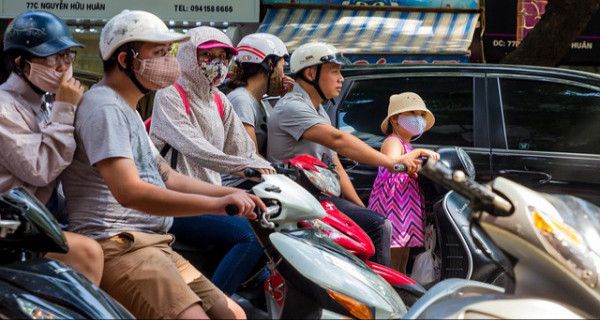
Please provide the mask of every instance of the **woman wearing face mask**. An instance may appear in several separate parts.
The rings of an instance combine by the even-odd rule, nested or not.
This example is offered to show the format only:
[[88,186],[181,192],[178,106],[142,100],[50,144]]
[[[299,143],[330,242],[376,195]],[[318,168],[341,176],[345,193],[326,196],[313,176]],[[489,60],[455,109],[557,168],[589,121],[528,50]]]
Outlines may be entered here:
[[[72,64],[75,58],[75,53],[71,48],[83,46],[72,38],[66,25],[61,19],[50,13],[42,11],[29,11],[16,17],[6,29],[3,41],[3,66],[7,72],[1,76],[5,81],[0,87],[0,143],[5,151],[0,153],[0,192],[4,192],[14,187],[21,186],[28,190],[44,203],[60,222],[66,223],[62,192],[58,186],[57,178],[67,166],[71,163],[76,146],[73,135],[75,110],[81,99],[84,88],[73,76]],[[81,272],[98,286],[101,278],[103,267],[103,253],[98,243],[86,237],[69,232],[64,232],[70,251],[66,254],[49,253],[47,257],[54,258],[70,265]]]
[[[391,257],[391,267],[405,273],[410,250],[411,247],[422,247],[424,243],[424,225],[423,202],[422,194],[416,178],[405,172],[401,173],[391,173],[384,167],[380,167],[369,200],[369,208],[390,220],[392,224]],[[427,150],[413,148],[410,142],[419,137],[433,126],[435,119],[432,113],[428,110],[420,96],[412,92],[405,92],[390,97],[387,117],[383,121],[381,125],[382,132],[388,135],[381,147],[381,152],[391,157],[400,157],[408,153],[425,153],[430,157],[436,160],[440,158],[437,153]]]
[[260,154],[265,156],[267,139],[267,114],[260,103],[263,96],[279,96],[284,94],[292,88],[294,80],[284,74],[284,64],[289,55],[284,43],[280,39],[273,35],[265,33],[255,33],[244,37],[238,44],[238,53],[236,57],[236,65],[233,76],[227,85],[233,89],[227,96],[249,135],[254,142]]
[[[181,75],[174,86],[157,91],[154,102],[150,136],[157,147],[179,172],[221,186],[221,173],[241,173],[246,168],[254,168],[264,173],[274,172],[269,163],[258,156],[254,145],[224,94],[216,88],[226,77],[230,60],[237,52],[226,35],[217,29],[209,27],[198,27],[188,31],[190,40],[180,45],[177,55],[181,68]],[[260,261],[262,250],[245,218],[216,215],[204,215],[199,217],[183,218],[176,218],[170,232],[176,235],[178,240],[198,246],[205,246],[211,243],[229,246],[229,250],[218,266],[212,279],[213,283],[226,293],[231,295],[250,274]]]

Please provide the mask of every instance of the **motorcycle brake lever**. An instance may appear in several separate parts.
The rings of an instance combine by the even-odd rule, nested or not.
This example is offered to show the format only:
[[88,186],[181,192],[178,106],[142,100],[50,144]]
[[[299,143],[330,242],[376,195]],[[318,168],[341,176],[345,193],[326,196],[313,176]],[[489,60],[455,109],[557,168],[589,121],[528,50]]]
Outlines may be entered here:
[[270,217],[279,211],[279,206],[274,205],[276,206],[268,206],[266,211],[260,214],[260,223],[263,228],[267,228],[271,229],[275,228],[275,223],[272,222],[268,220]]

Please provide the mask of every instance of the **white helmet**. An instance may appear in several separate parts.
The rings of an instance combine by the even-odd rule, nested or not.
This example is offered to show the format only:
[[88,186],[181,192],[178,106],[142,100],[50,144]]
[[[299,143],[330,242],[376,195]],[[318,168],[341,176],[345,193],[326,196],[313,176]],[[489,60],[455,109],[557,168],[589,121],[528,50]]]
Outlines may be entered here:
[[262,64],[268,57],[282,58],[286,59],[289,54],[285,45],[284,42],[274,35],[266,33],[253,33],[242,38],[237,47],[238,53],[235,60],[239,63],[251,63]]
[[189,37],[183,34],[171,32],[162,20],[154,14],[145,11],[135,10],[124,10],[109,20],[103,28],[100,37],[100,43],[99,43],[102,60],[108,60],[118,47],[126,43],[137,41],[158,43],[181,42],[189,39]]
[[294,74],[296,74],[305,68],[326,63],[332,63],[341,65],[345,64],[340,60],[340,52],[332,45],[321,42],[312,42],[300,46],[292,53],[290,61],[290,71]]

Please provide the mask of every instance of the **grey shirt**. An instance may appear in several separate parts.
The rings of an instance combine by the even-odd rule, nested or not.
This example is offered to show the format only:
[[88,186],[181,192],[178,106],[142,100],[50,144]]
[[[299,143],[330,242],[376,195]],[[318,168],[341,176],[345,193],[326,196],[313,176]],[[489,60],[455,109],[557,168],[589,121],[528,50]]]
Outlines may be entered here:
[[256,100],[247,89],[243,87],[239,87],[228,94],[227,97],[231,103],[233,108],[243,124],[253,125],[256,136],[259,154],[265,155],[266,151],[267,135],[267,114],[259,101]]
[[166,233],[172,223],[172,218],[151,215],[121,206],[113,196],[96,167],[95,164],[105,159],[122,157],[134,160],[141,179],[156,186],[165,187],[160,175],[155,161],[156,149],[151,144],[139,114],[135,111],[111,88],[98,84],[85,93],[76,114],[75,127],[75,135],[77,146],[72,164],[65,171],[62,176],[69,214],[70,230],[98,239],[107,238],[125,231],[138,231],[152,233]]
[[331,125],[331,121],[327,113],[321,105],[317,108],[313,107],[309,94],[296,82],[292,91],[288,93],[281,99],[277,103],[268,120],[268,137],[267,156],[270,161],[279,161],[288,159],[301,154],[308,154],[314,156],[327,163],[330,163],[334,155],[334,151],[322,145],[302,138],[305,131],[317,124],[326,124]]

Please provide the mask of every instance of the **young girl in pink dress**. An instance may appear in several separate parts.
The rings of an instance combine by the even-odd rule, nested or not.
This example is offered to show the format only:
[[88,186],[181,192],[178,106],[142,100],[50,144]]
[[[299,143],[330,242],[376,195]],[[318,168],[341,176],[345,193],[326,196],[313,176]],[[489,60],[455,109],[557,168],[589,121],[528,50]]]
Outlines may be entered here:
[[[393,268],[405,273],[410,250],[411,247],[420,247],[424,245],[424,226],[423,197],[416,178],[405,172],[399,173],[392,173],[383,167],[379,167],[378,174],[375,181],[369,201],[369,208],[389,219],[392,223],[391,258],[391,264]],[[390,102],[387,116],[381,124],[381,130],[388,135],[381,148],[381,152],[393,158],[397,158],[410,152],[425,153],[432,158],[439,159],[439,155],[433,151],[413,148],[409,141],[419,137],[433,126],[435,119],[433,115],[426,107],[421,97],[415,93],[407,92],[390,96]]]

